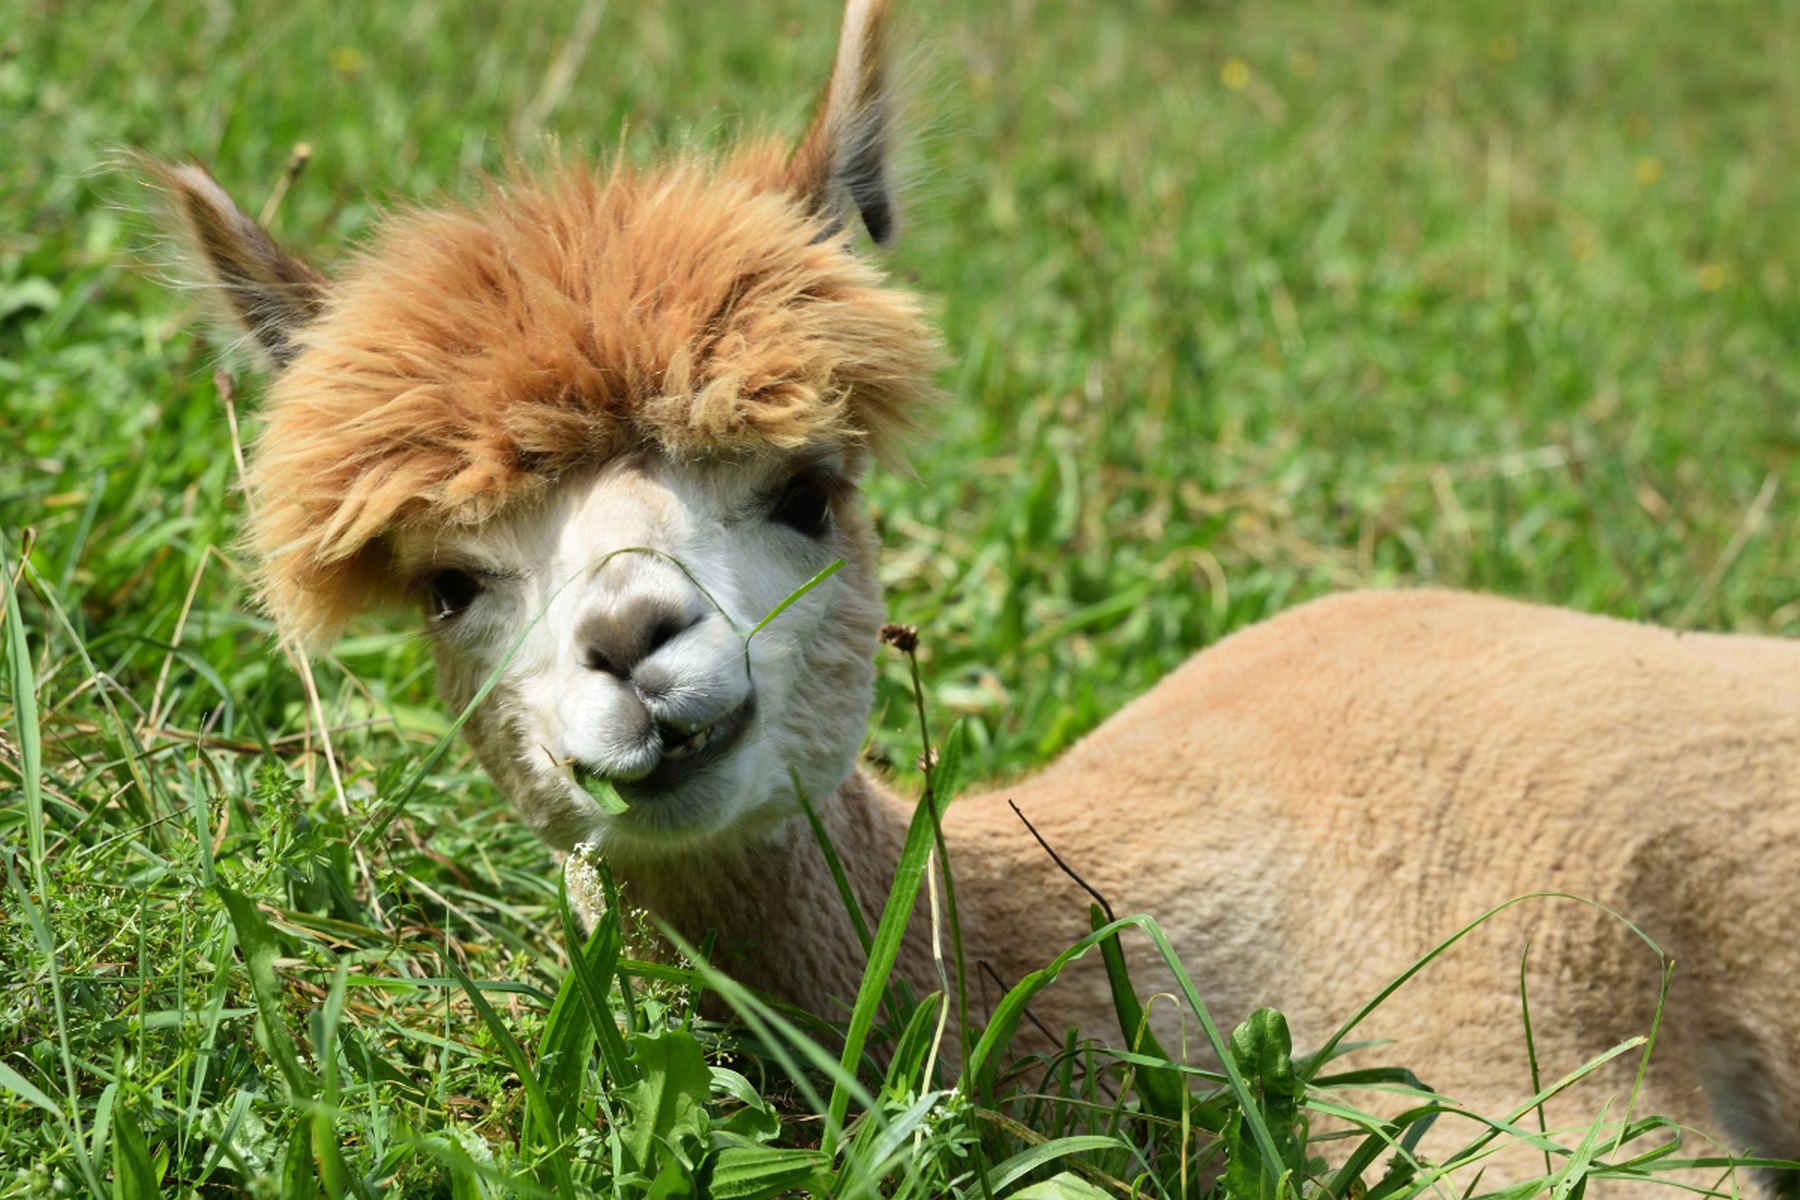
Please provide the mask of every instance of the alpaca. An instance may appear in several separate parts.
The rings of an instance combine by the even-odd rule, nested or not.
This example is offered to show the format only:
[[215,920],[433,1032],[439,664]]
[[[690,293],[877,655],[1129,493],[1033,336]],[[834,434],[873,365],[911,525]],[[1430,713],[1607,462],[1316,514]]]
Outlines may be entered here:
[[[883,607],[857,481],[872,462],[890,462],[932,404],[939,347],[914,298],[893,285],[852,235],[893,236],[886,0],[849,0],[830,82],[798,150],[760,139],[722,156],[514,174],[466,204],[390,214],[361,253],[330,279],[275,244],[199,166],[152,166],[172,217],[229,321],[271,377],[248,469],[249,530],[265,601],[283,627],[319,647],[364,609],[407,604],[423,612],[445,701],[459,712],[493,682],[465,726],[475,754],[527,823],[558,850],[592,842],[633,897],[692,943],[714,931],[718,963],[746,982],[828,1016],[856,993],[864,959],[798,799],[812,799],[867,914],[880,912],[911,809],[859,766]],[[1088,899],[1008,808],[1008,799],[1115,908],[1158,918],[1223,1023],[1270,1004],[1286,1012],[1301,1048],[1318,1045],[1381,986],[1469,917],[1527,891],[1573,892],[1626,914],[1673,953],[1678,973],[1639,1111],[1668,1113],[1736,1151],[1800,1157],[1800,903],[1800,643],[1671,632],[1484,596],[1421,591],[1346,595],[1306,605],[1208,648],[1032,779],[955,802],[942,818],[970,963],[1012,983],[1088,932]],[[1394,1039],[1381,1054],[1482,1113],[1505,1113],[1532,1092],[1518,1021],[1518,962],[1528,941],[1534,1028],[1545,1081],[1650,1026],[1661,967],[1631,932],[1586,906],[1545,899],[1509,908],[1393,996],[1357,1035]],[[1104,1038],[1115,1022],[1105,977],[1089,955],[1037,999],[1039,1021]],[[1550,1104],[1551,1119],[1622,1110],[1635,1064],[1627,1055]],[[918,921],[897,968],[922,992],[937,986]],[[1128,944],[1139,988],[1167,983],[1159,959]],[[843,563],[753,638],[747,633],[809,578]],[[606,812],[586,784],[614,786],[627,809]],[[1492,1164],[1489,1187],[1542,1161]]]

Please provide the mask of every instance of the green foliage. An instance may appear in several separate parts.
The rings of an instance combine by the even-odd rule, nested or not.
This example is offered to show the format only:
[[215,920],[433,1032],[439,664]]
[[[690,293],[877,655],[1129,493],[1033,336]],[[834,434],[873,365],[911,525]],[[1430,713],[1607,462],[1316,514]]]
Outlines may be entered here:
[[628,1168],[644,1180],[654,1180],[650,1195],[672,1195],[670,1177],[691,1178],[708,1126],[705,1105],[710,1096],[710,1080],[702,1047],[690,1032],[676,1030],[637,1034],[630,1042],[639,1077],[638,1081],[619,1093],[627,1113],[622,1136]]
[[[1591,1130],[1550,1142],[1535,1111],[1590,1063],[1442,1163],[1417,1163],[1419,1137],[1449,1106],[1397,1066],[1343,1067],[1345,1038],[1284,1068],[1272,1017],[1182,1064],[1149,1037],[1117,941],[1146,936],[1174,961],[1153,920],[1108,921],[1013,992],[965,1048],[939,1035],[961,1000],[903,995],[883,978],[908,903],[889,908],[841,1057],[704,965],[648,960],[626,897],[585,938],[570,922],[548,857],[475,769],[434,697],[421,642],[374,621],[317,663],[295,663],[246,594],[234,445],[255,426],[254,395],[228,408],[209,374],[217,348],[159,279],[136,183],[104,168],[122,146],[201,156],[254,211],[302,140],[314,158],[271,218],[278,235],[329,263],[395,198],[451,193],[555,137],[571,150],[649,154],[727,137],[744,113],[796,131],[831,55],[835,0],[772,0],[760,6],[203,3],[65,5],[0,0],[0,207],[0,724],[0,1197],[773,1195],[1202,1196],[1217,1177],[1248,1194],[1463,1194],[1499,1136],[1543,1145],[1546,1178],[1520,1195],[1671,1166],[1684,1152],[1655,1117],[1599,1113]],[[970,5],[908,0],[906,36],[930,63],[914,200],[892,265],[936,307],[954,361],[914,478],[871,479],[892,612],[924,630],[919,659],[884,658],[871,755],[943,804],[961,781],[1038,765],[1196,649],[1312,594],[1373,583],[1465,585],[1683,626],[1800,634],[1800,273],[1788,115],[1800,109],[1800,9],[1792,5],[1409,3]],[[1027,1050],[1017,1036],[1031,994],[1096,946],[1110,967],[1127,1053]],[[916,677],[953,733],[922,772]],[[726,1036],[685,1002],[701,986],[739,1009],[746,1032]],[[918,887],[934,840],[926,807],[908,846],[908,886]],[[1380,1118],[1348,1106],[1356,1087],[1402,1092]]]
[[1246,1119],[1251,1107],[1239,1108],[1227,1121],[1221,1134],[1227,1165],[1223,1181],[1227,1194],[1247,1200],[1278,1197],[1289,1191],[1302,1170],[1303,1149],[1296,1130],[1305,1093],[1304,1081],[1295,1072],[1291,1057],[1291,1040],[1285,1019],[1276,1010],[1262,1009],[1252,1013],[1233,1033],[1228,1048],[1232,1061],[1249,1086],[1248,1100],[1267,1131],[1277,1157],[1269,1160],[1255,1138],[1249,1137]]

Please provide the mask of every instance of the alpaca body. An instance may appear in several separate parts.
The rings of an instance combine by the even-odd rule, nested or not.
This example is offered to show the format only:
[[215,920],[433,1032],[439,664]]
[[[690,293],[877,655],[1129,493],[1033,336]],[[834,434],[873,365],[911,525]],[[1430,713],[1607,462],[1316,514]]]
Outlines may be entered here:
[[[1790,864],[1800,825],[1800,644],[1680,633],[1481,596],[1430,591],[1356,594],[1320,601],[1244,631],[1195,657],[1033,779],[955,801],[943,818],[978,1018],[1008,986],[1087,933],[1089,896],[1048,858],[1006,802],[1013,801],[1064,860],[1121,913],[1150,913],[1163,927],[1217,1020],[1227,1026],[1265,1004],[1285,1011],[1300,1052],[1317,1047],[1400,972],[1483,911],[1532,892],[1563,891],[1624,913],[1676,961],[1670,998],[1637,1112],[1669,1114],[1735,1148],[1788,1157],[1800,1152],[1799,900]],[[1498,1117],[1533,1094],[1517,991],[1523,956],[1542,1081],[1548,1083],[1653,1025],[1662,968],[1653,953],[1619,921],[1568,900],[1542,897],[1500,913],[1406,985],[1352,1035],[1395,1043],[1359,1052],[1346,1065],[1402,1064],[1473,1112]],[[719,962],[748,981],[821,1014],[843,1013],[862,976],[862,956],[810,830],[798,820],[720,872],[716,860],[622,868],[630,891],[691,940],[717,930]],[[912,806],[857,772],[825,808],[825,824],[872,922],[885,898]],[[1119,1037],[1105,974],[1090,954],[1041,995],[1031,1011],[1056,1036],[1071,1025],[1102,1039]],[[1621,1116],[1640,1059],[1626,1053],[1547,1107],[1552,1125]],[[938,988],[925,921],[915,918],[899,969],[921,993]],[[1173,989],[1146,937],[1124,937],[1140,992]],[[1478,1133],[1473,1123],[1444,1120],[1426,1149],[1446,1152]],[[1158,1009],[1165,1048],[1184,1044],[1178,1003]],[[1184,1035],[1195,1062],[1209,1061],[1191,1020]],[[1542,1166],[1528,1153],[1513,1160],[1521,1177]],[[1505,1160],[1489,1168],[1487,1186],[1509,1177]]]
[[[516,176],[464,204],[396,212],[333,278],[278,248],[201,168],[148,165],[224,314],[272,376],[248,471],[250,541],[265,602],[288,632],[324,646],[354,613],[386,603],[421,607],[444,695],[487,771],[550,846],[594,843],[641,902],[695,942],[717,930],[720,965],[821,1015],[836,1015],[857,990],[863,958],[799,803],[812,797],[871,917],[886,898],[910,809],[855,767],[869,709],[883,603],[857,480],[924,421],[939,355],[921,308],[853,241],[856,221],[879,243],[892,235],[883,0],[849,0],[835,69],[811,128],[791,155],[764,141],[714,159]],[[1300,1049],[1319,1046],[1380,988],[1467,920],[1528,891],[1564,891],[1620,910],[1675,954],[1678,975],[1641,1110],[1663,1110],[1742,1151],[1800,1156],[1800,910],[1800,645],[1663,631],[1479,596],[1416,591],[1324,600],[1235,635],[1189,662],[1035,778],[954,803],[944,818],[978,1010],[1088,932],[1088,900],[1010,812],[1009,799],[1118,911],[1157,918],[1222,1024],[1265,1004],[1287,1012]],[[1546,1081],[1650,1027],[1659,979],[1655,958],[1614,920],[1568,900],[1535,900],[1506,911],[1398,992],[1356,1035],[1397,1042],[1362,1059],[1401,1064],[1485,1113],[1507,1112],[1532,1092],[1518,1013],[1518,964],[1529,942],[1528,988]],[[1084,960],[1038,999],[1034,1013],[1054,1039],[1071,1024],[1102,1040],[1116,1035],[1103,973]],[[1632,1074],[1623,1060],[1550,1106],[1553,1120],[1593,1114]],[[919,989],[936,987],[924,920],[916,919],[899,967]],[[1140,990],[1168,986],[1141,938],[1126,934]],[[1166,1048],[1184,1046],[1177,1005],[1157,1003]],[[1487,1185],[1539,1168],[1526,1154],[1490,1166]],[[1430,1153],[1467,1140],[1442,1121]]]

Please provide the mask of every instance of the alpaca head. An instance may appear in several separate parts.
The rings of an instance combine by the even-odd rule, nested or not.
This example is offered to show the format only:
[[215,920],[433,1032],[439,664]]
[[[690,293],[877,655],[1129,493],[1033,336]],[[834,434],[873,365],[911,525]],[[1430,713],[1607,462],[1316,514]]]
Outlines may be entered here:
[[[930,397],[936,345],[914,302],[852,245],[853,218],[880,242],[894,227],[885,160],[889,121],[883,61],[884,0],[850,0],[831,82],[797,151],[756,142],[725,156],[595,172],[560,164],[534,178],[519,171],[466,204],[392,215],[345,268],[328,278],[279,248],[200,167],[151,168],[218,306],[271,379],[249,466],[249,536],[267,603],[285,629],[317,647],[358,611],[389,603],[415,606],[431,632],[444,696],[458,710],[480,698],[465,728],[483,763],[542,836],[559,847],[596,839],[614,856],[651,857],[774,826],[794,814],[796,789],[822,799],[848,775],[864,728],[880,609],[871,533],[854,502],[857,479],[869,460],[889,455]],[[607,815],[589,794],[595,780],[609,781],[628,803],[624,815]],[[844,565],[754,634],[760,621],[837,560]]]

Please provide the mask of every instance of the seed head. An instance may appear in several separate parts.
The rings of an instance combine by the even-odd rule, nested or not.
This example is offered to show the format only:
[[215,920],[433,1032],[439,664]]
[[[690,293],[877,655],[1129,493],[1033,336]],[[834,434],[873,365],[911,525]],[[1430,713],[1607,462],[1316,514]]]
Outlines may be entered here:
[[879,635],[880,642],[894,647],[903,653],[911,655],[915,653],[918,647],[918,631],[917,626],[893,623],[883,625]]

